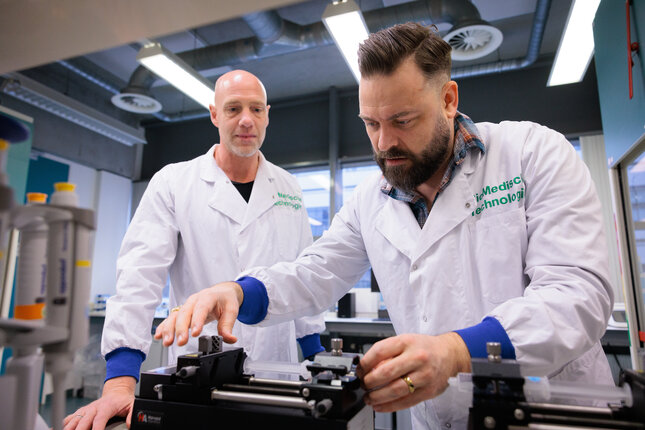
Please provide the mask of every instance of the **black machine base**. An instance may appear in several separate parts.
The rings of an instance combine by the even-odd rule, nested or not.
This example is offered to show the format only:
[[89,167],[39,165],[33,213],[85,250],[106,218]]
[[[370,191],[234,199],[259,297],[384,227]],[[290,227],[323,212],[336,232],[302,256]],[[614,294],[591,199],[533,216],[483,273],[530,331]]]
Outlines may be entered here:
[[[321,430],[336,430],[352,428],[373,428],[373,410],[367,406],[363,406],[356,411],[351,419],[339,419],[315,418],[301,410],[281,407],[221,402],[218,406],[200,405],[142,399],[136,399],[134,406],[132,418],[131,430],[167,430],[174,429],[211,430],[216,428],[229,429],[244,429],[267,428]],[[360,425],[362,422],[368,426]]]

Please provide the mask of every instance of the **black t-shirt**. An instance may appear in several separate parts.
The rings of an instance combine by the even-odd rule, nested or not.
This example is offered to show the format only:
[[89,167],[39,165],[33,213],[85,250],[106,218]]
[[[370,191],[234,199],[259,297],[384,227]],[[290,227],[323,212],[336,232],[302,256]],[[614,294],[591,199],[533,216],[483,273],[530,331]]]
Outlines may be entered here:
[[248,204],[250,198],[254,182],[255,181],[253,181],[246,183],[241,183],[232,181],[233,184],[241,195],[245,200]]

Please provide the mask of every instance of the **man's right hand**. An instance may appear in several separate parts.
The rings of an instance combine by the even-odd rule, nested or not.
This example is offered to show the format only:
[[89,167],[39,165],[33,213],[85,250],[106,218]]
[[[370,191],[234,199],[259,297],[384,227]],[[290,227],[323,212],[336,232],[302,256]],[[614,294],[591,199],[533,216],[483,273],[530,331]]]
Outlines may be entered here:
[[109,419],[115,416],[126,417],[126,423],[128,428],[130,427],[136,382],[135,378],[128,376],[123,376],[110,379],[105,382],[101,397],[93,402],[79,409],[65,418],[63,422],[64,430],[104,430]]
[[237,343],[237,338],[231,333],[244,297],[243,291],[240,285],[234,282],[223,282],[203,290],[190,296],[185,303],[176,310],[171,311],[168,317],[157,327],[154,337],[156,339],[163,339],[163,346],[171,346],[176,338],[178,346],[183,346],[188,342],[189,328],[193,337],[199,336],[205,324],[215,320],[218,321],[218,332],[226,343]]

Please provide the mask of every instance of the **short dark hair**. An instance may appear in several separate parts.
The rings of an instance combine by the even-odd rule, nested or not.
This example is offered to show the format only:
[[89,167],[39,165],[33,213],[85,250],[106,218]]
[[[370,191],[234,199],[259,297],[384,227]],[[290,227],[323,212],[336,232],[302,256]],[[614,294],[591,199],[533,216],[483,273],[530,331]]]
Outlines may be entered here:
[[358,57],[360,73],[364,78],[379,74],[390,75],[406,58],[413,57],[415,62],[422,72],[430,79],[443,72],[450,78],[451,62],[451,46],[440,37],[435,26],[428,28],[417,23],[410,22],[403,24],[399,24],[373,33],[359,46]]

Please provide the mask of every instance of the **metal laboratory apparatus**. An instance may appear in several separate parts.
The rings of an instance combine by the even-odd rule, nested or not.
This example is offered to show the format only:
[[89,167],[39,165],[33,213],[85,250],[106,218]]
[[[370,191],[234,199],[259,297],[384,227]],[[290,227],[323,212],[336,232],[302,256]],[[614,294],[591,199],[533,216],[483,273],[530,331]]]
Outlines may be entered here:
[[20,232],[15,293],[14,319],[0,318],[0,346],[13,348],[13,355],[7,363],[5,374],[0,377],[0,415],[3,429],[24,430],[48,428],[37,412],[43,368],[52,375],[54,387],[52,402],[52,422],[55,430],[61,429],[65,411],[65,398],[64,381],[72,366],[75,351],[86,344],[88,335],[88,308],[90,289],[93,233],[95,229],[95,216],[92,210],[79,208],[73,184],[58,183],[48,205],[41,196],[29,196],[27,205],[13,206],[13,194],[7,184],[4,166],[0,161],[0,238],[2,245],[8,230],[12,228]]

